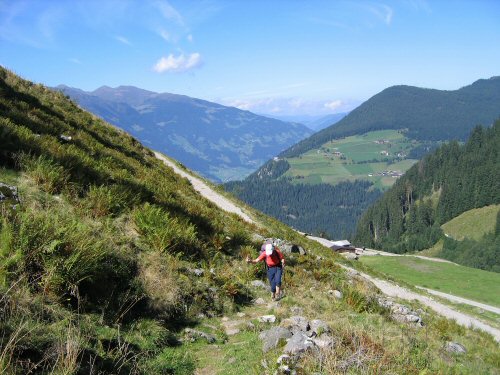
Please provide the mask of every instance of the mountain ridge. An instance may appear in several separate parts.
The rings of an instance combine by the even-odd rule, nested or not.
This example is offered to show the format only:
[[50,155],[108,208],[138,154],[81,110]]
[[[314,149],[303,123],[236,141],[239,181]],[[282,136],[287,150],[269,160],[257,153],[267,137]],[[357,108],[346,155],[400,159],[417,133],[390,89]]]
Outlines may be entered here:
[[251,112],[183,95],[167,93],[157,93],[132,86],[121,86],[114,88],[103,86],[91,92],[70,88],[66,86],[58,86],[60,90],[74,99],[83,107],[113,124],[120,127],[158,151],[165,152],[204,176],[218,182],[242,178],[251,173],[266,161],[287,147],[313,132],[302,124],[286,122],[256,115]]

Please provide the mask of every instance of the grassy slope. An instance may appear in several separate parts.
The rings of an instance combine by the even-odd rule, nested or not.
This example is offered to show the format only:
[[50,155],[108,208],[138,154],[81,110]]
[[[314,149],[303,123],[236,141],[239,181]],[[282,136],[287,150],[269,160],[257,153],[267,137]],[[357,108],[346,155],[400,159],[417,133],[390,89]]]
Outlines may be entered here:
[[444,224],[441,227],[446,235],[447,234],[457,240],[462,240],[465,238],[480,240],[485,234],[493,232],[495,227],[497,213],[500,209],[500,205],[492,205],[470,210],[465,212]]
[[[386,170],[399,171],[403,173],[411,167],[416,161],[411,159],[400,160],[393,158],[397,152],[409,153],[411,149],[418,146],[419,142],[411,141],[396,130],[383,130],[349,137],[325,143],[320,149],[309,151],[299,157],[287,159],[290,164],[290,168],[284,176],[295,177],[297,182],[316,183],[329,183],[334,184],[344,181],[353,181],[357,179],[367,180],[375,183],[376,187],[383,189],[390,187],[396,179],[391,177],[377,176],[377,174]],[[346,160],[342,160],[337,156],[332,155],[335,150],[345,154]],[[382,139],[390,141],[390,147],[386,144],[376,144],[375,141]],[[389,152],[391,163],[383,160],[389,157],[380,154],[384,150]],[[355,164],[361,162],[364,164]]]
[[392,257],[375,256],[371,257],[362,257],[360,261],[376,270],[382,272],[395,279],[404,281],[410,284],[425,287],[443,292],[496,306],[500,306],[500,274],[448,263],[435,262],[409,256],[399,257]]
[[[92,369],[101,373],[192,374],[196,366],[202,373],[228,373],[253,371],[265,357],[272,363],[279,354],[279,349],[264,355],[258,349],[257,337],[261,325],[228,339],[220,330],[222,314],[233,318],[239,310],[251,317],[268,312],[275,312],[279,319],[289,316],[291,306],[301,306],[309,318],[322,318],[330,323],[341,343],[338,349],[328,355],[328,364],[307,357],[303,364],[307,372],[335,370],[358,353],[363,353],[362,361],[351,364],[350,372],[383,372],[416,374],[426,371],[437,373],[464,371],[470,373],[494,372],[500,365],[497,345],[491,338],[462,328],[429,314],[425,330],[416,330],[395,323],[373,302],[376,291],[361,281],[349,279],[335,263],[332,254],[277,221],[247,208],[260,223],[258,228],[220,210],[197,194],[186,180],[180,179],[132,138],[78,108],[59,94],[21,79],[0,68],[0,139],[2,143],[0,179],[19,187],[23,204],[14,212],[2,210],[0,256],[0,373],[90,373]],[[244,265],[241,259],[248,254],[255,255],[260,242],[251,241],[254,233],[288,239],[309,249],[309,257],[289,257],[285,283],[288,296],[281,307],[269,310],[250,305],[249,300],[265,294],[248,288],[249,281],[263,277],[261,267]],[[187,326],[216,333],[217,346],[201,342],[181,345],[182,329]],[[441,349],[448,338],[459,341],[468,347],[468,355],[455,358],[442,354]],[[340,289],[346,298],[335,302],[325,293],[330,289]],[[235,358],[239,364],[232,366],[216,358]],[[204,275],[198,278],[189,270],[203,268]],[[72,142],[62,142],[60,134],[73,136]],[[201,318],[200,314],[215,316],[210,319]]]

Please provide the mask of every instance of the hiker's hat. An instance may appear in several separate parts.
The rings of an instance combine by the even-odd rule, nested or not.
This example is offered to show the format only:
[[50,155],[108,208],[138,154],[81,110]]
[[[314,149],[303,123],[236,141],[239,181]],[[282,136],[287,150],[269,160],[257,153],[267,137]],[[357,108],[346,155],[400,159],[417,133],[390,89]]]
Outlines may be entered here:
[[265,249],[266,255],[270,256],[271,254],[272,256],[273,250],[273,246],[274,248],[273,244],[269,243],[265,245]]

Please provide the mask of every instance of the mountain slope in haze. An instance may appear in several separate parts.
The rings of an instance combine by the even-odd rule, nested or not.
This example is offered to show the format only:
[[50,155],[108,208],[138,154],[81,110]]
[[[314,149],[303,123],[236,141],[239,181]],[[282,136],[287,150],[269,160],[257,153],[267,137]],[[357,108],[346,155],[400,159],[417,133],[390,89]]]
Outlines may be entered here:
[[488,270],[500,272],[500,213],[497,217],[496,229],[479,240],[475,239],[456,240],[443,234],[440,226],[470,209],[500,204],[500,119],[490,128],[476,127],[472,132],[466,144],[462,146],[455,142],[443,145],[416,164],[378,201],[364,213],[357,226],[356,241],[361,245],[383,249],[387,251],[399,253],[422,250],[431,247],[439,240],[443,240],[444,244],[440,256],[468,265]]
[[[263,373],[263,362],[274,363],[284,350],[281,344],[262,352],[261,331],[285,322],[288,316],[305,315],[298,321],[311,321],[321,339],[309,354],[296,356],[290,366],[306,373],[337,373],[354,372],[407,374],[434,373],[494,373],[499,363],[498,345],[490,336],[456,325],[426,310],[425,329],[414,329],[415,324],[396,321],[378,301],[383,298],[378,290],[361,278],[349,275],[336,263],[337,255],[282,224],[250,208],[244,208],[258,224],[252,225],[220,209],[195,191],[190,183],[167,167],[133,137],[80,108],[62,94],[25,80],[0,67],[0,182],[10,185],[0,187],[0,373],[17,375],[32,374],[156,374]],[[263,237],[277,237],[307,249],[306,255],[287,253],[286,284],[287,297],[282,302],[260,305],[252,302],[258,298],[270,299],[268,291],[252,286],[252,281],[266,279],[261,265],[244,264],[246,256],[257,257]],[[465,345],[469,351],[481,355],[441,357],[449,336]],[[271,313],[278,317],[276,323],[257,323],[260,316]],[[402,337],[413,350],[401,351]],[[343,298],[333,298],[327,291],[336,289]],[[327,339],[337,349],[321,348]],[[11,191],[17,191],[20,200],[13,199]],[[311,290],[319,291],[311,299]],[[299,340],[303,334],[294,332]]]
[[300,124],[285,122],[253,114],[253,113],[186,96],[164,93],[160,94],[130,86],[123,86],[112,88],[104,86],[92,92],[87,92],[61,85],[57,88],[77,101],[82,107],[125,130],[153,149],[166,153],[207,178],[218,182],[244,178],[258,168],[266,161],[300,140],[312,134],[311,130]]
[[346,116],[348,115],[348,112],[344,113],[338,113],[327,115],[316,120],[305,123],[306,126],[314,130],[314,131],[318,131],[336,124]]
[[459,140],[464,141],[473,127],[480,124],[487,126],[491,125],[500,115],[500,77],[479,80],[470,85],[454,91],[447,91],[406,86],[396,86],[390,87],[377,94],[352,111],[344,118],[332,127],[327,128],[298,143],[282,153],[281,157],[294,157],[321,146],[333,139],[358,134],[363,134],[375,130],[392,129],[396,130],[404,129],[407,136],[412,139],[427,141]]

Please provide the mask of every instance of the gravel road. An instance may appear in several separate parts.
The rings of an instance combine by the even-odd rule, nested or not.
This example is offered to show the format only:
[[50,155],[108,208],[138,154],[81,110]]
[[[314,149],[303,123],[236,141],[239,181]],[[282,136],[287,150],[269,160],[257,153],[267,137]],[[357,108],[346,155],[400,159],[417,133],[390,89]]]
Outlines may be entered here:
[[159,152],[155,152],[156,157],[174,170],[174,172],[187,179],[190,181],[196,191],[222,209],[228,212],[237,214],[239,216],[244,220],[250,223],[256,224],[247,214],[243,212],[241,208],[237,206],[232,202],[220,194],[216,192],[202,180],[186,172],[180,168],[174,163]]

